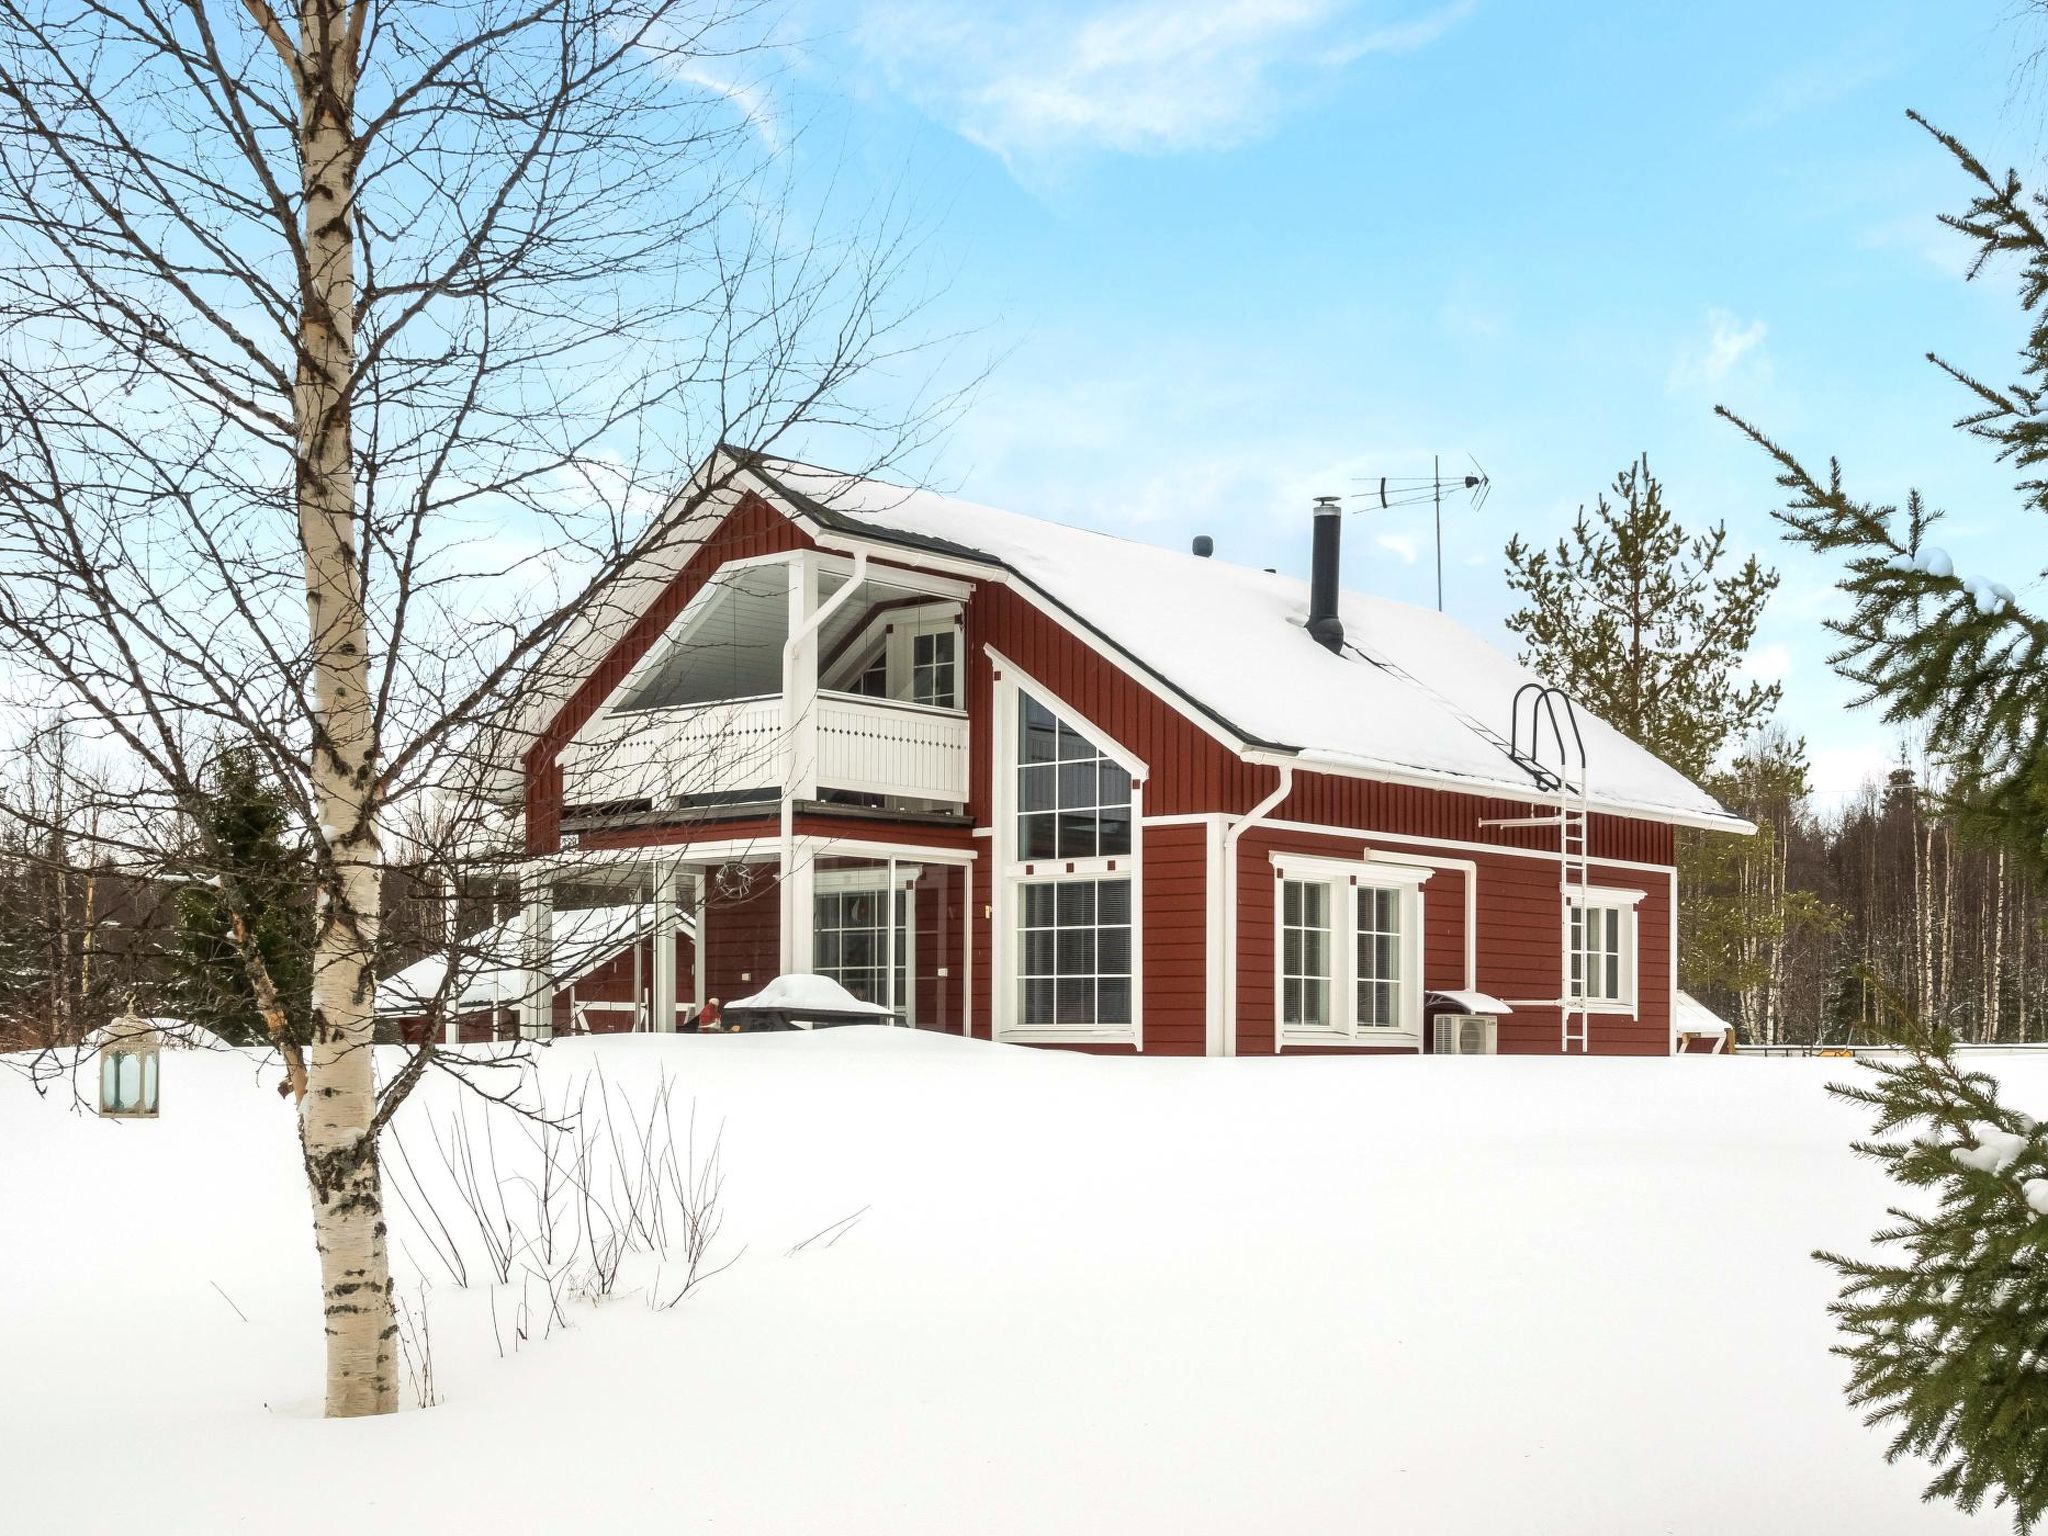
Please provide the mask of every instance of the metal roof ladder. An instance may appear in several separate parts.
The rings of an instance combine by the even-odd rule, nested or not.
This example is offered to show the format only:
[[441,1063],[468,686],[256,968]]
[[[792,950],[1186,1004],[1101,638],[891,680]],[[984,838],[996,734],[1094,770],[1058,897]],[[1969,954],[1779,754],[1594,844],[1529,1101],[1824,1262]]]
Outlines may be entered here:
[[[1584,742],[1570,698],[1558,688],[1532,682],[1519,687],[1513,699],[1509,752],[1556,808],[1543,815],[1483,820],[1482,825],[1500,827],[1556,827],[1559,833],[1560,929],[1561,968],[1558,1000],[1562,1051],[1586,1053],[1590,1047],[1590,1010],[1587,1002],[1586,913],[1590,895],[1590,793]],[[1555,764],[1546,761],[1554,749]]]

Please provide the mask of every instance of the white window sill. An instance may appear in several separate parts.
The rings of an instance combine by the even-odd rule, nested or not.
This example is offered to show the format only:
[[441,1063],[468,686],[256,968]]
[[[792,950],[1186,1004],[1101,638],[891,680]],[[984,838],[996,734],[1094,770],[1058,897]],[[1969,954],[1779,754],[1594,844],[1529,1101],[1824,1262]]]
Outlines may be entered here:
[[1032,1044],[1107,1044],[1136,1045],[1136,1032],[1126,1026],[1112,1030],[1023,1028],[1004,1028],[995,1036],[997,1043]]
[[1420,1049],[1421,1037],[1415,1031],[1389,1030],[1362,1030],[1355,1035],[1332,1032],[1296,1031],[1282,1031],[1281,1047],[1296,1046],[1397,1049]]

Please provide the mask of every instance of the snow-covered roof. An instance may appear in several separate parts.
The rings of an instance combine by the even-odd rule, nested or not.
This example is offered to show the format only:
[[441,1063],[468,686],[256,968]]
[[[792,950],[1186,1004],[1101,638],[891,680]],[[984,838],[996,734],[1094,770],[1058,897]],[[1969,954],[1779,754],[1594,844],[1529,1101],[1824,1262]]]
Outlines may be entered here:
[[[461,987],[444,989],[449,957],[444,950],[429,955],[378,983],[377,1009],[380,1014],[403,1016],[420,1012],[437,998],[453,1009],[474,1009],[513,1004],[527,993],[532,984],[523,959],[524,915],[517,914],[460,942]],[[547,973],[554,987],[567,987],[652,932],[652,908],[644,904],[555,911],[548,929],[552,956]],[[684,913],[679,921],[684,935],[693,933],[693,918]]]
[[[1164,685],[1165,692],[1245,746],[1295,754],[1305,767],[1360,776],[1412,779],[1527,799],[1535,784],[1503,746],[1516,689],[1539,679],[1502,650],[1444,614],[1372,595],[1343,592],[1344,654],[1330,653],[1305,632],[1309,588],[1303,580],[809,466],[755,456],[752,470],[769,496],[831,533],[899,544],[1009,572]],[[1698,825],[1750,831],[1703,790],[1618,731],[1581,710],[1592,801],[1601,808]]]
[[1673,1035],[1722,1035],[1733,1026],[1688,992],[1681,990],[1675,993],[1672,1023]]

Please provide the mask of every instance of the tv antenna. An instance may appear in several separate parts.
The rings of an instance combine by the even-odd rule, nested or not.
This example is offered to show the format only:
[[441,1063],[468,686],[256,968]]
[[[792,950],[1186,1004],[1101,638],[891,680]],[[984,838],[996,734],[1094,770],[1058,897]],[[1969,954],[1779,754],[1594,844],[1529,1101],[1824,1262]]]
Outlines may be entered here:
[[1442,560],[1442,504],[1445,495],[1471,494],[1475,513],[1485,505],[1491,486],[1490,478],[1473,457],[1471,473],[1446,479],[1442,473],[1440,456],[1435,456],[1430,477],[1358,477],[1366,488],[1350,495],[1364,504],[1351,510],[1386,510],[1430,504],[1434,507],[1435,541],[1436,606],[1439,612],[1444,610]]

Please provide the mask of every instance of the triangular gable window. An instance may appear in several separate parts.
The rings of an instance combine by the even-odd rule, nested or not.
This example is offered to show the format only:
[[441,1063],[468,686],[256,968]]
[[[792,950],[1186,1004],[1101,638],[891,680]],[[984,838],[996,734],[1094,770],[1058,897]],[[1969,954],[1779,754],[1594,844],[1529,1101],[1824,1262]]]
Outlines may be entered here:
[[1087,859],[1128,856],[1132,848],[1132,780],[1124,766],[1108,757],[1091,739],[1027,693],[1018,692],[1018,858],[1025,861]]

